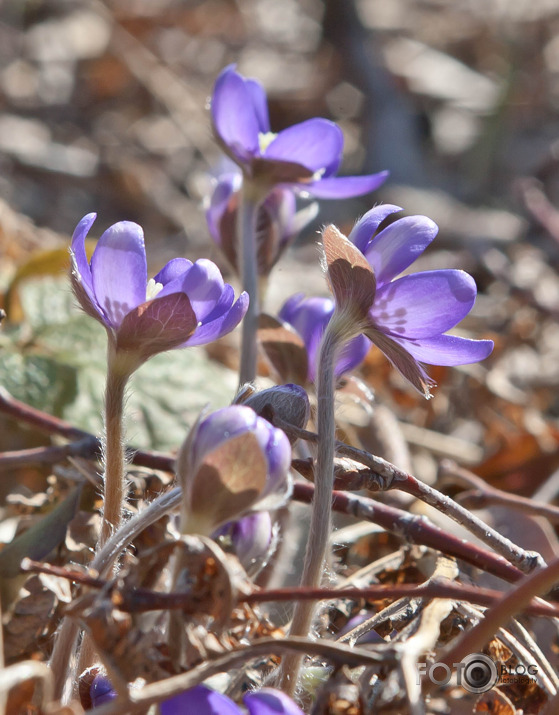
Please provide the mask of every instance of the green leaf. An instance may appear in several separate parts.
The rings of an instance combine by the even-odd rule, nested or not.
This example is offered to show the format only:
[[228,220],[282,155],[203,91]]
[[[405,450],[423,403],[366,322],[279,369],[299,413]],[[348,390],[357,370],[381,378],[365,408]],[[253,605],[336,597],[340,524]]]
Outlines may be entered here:
[[67,527],[77,510],[81,493],[81,485],[63,501],[56,506],[51,512],[6,546],[0,553],[0,592],[4,609],[15,597],[27,575],[21,575],[21,563],[24,558],[29,558],[33,560],[42,560],[65,539]]
[[[100,435],[103,427],[102,413],[105,383],[107,337],[104,327],[77,308],[66,279],[46,279],[26,282],[19,289],[27,324],[0,334],[0,346],[4,345],[4,354],[0,363],[0,382],[16,397],[50,413],[63,417],[78,427]],[[229,404],[235,395],[238,379],[234,372],[209,359],[203,347],[167,351],[152,358],[135,373],[130,383],[126,407],[127,441],[145,449],[178,449],[188,429],[202,409],[208,405],[213,409]]]

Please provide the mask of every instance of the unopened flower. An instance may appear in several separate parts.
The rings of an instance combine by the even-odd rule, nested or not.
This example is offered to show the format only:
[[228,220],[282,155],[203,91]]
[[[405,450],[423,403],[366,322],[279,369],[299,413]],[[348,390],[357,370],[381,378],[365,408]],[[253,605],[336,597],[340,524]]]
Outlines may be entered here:
[[[465,317],[473,307],[477,292],[475,280],[464,271],[451,269],[427,271],[396,277],[407,269],[434,239],[438,231],[437,225],[424,215],[400,218],[376,234],[378,227],[387,216],[400,209],[392,205],[375,207],[357,222],[348,239],[331,226],[326,228],[322,239],[326,247],[328,276],[338,303],[346,301],[340,309],[355,312],[356,328],[371,340],[414,387],[428,396],[431,380],[420,363],[451,366],[477,362],[487,357],[493,348],[492,340],[473,340],[445,334]],[[363,264],[357,256],[352,266],[351,256],[356,247],[365,258],[370,269],[370,275],[366,275]],[[352,289],[343,290],[344,280]]]
[[[308,361],[308,380],[312,382],[316,379],[318,353],[321,339],[325,329],[335,311],[335,302],[331,298],[319,297],[312,297],[306,298],[300,293],[289,298],[280,309],[279,317],[294,328],[303,340],[307,351]],[[340,354],[336,363],[335,375],[339,377],[344,373],[356,368],[364,359],[370,347],[370,343],[364,336],[360,335],[347,342]]]
[[[256,228],[258,275],[266,278],[283,253],[305,226],[316,217],[318,210],[316,202],[297,211],[295,194],[291,189],[280,186],[273,188],[258,208]],[[237,218],[239,207],[242,182],[242,176],[239,172],[222,174],[217,180],[206,213],[207,223],[211,237],[221,249],[233,268],[239,273],[237,230]]]
[[257,413],[274,423],[274,416],[282,421],[299,428],[305,428],[310,416],[310,403],[306,390],[300,385],[290,383],[283,385],[278,385],[254,392],[249,396],[237,401],[250,407]]
[[289,472],[291,461],[291,446],[285,434],[255,413],[251,408],[241,405],[233,405],[216,411],[200,421],[194,426],[180,450],[177,462],[177,473],[183,488],[183,530],[203,534],[210,534],[221,525],[242,515],[251,509],[270,509],[284,501],[291,487]]
[[260,570],[268,559],[269,552],[273,551],[274,533],[272,519],[269,511],[259,511],[249,514],[237,520],[225,524],[211,535],[225,549],[229,544],[246,571],[252,573],[253,566]]
[[247,311],[248,297],[244,292],[235,302],[233,287],[225,283],[217,266],[209,260],[201,259],[194,263],[184,258],[173,259],[148,283],[145,248],[142,228],[135,223],[124,221],[115,224],[105,231],[99,240],[89,263],[85,249],[85,239],[97,214],[88,214],[78,223],[71,242],[72,286],[79,303],[86,312],[103,324],[117,352],[127,354],[134,368],[155,354],[169,349],[200,345],[213,341],[234,329]]
[[211,102],[211,110],[214,129],[217,139],[228,156],[240,166],[246,176],[262,180],[266,185],[291,184],[296,188],[318,198],[344,198],[366,194],[378,188],[387,177],[387,172],[357,177],[334,177],[341,164],[343,145],[343,135],[337,124],[322,118],[313,118],[288,128],[276,134],[271,132],[266,96],[263,87],[255,79],[246,79],[235,71],[235,67],[231,65],[223,70],[216,81]]
[[[174,697],[161,704],[161,715],[183,715],[187,713],[196,713],[196,715],[245,715],[246,711],[235,703],[229,698],[203,685],[199,685]],[[264,688],[259,691],[246,694],[242,698],[249,715],[303,715],[303,711],[285,694],[277,690],[269,688]]]

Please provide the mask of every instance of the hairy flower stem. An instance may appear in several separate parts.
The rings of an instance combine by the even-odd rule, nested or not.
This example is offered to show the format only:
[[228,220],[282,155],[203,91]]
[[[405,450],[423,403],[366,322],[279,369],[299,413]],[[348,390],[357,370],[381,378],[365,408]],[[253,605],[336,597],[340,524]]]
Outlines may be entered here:
[[263,196],[256,183],[245,177],[237,218],[237,234],[239,261],[243,289],[249,295],[249,305],[242,324],[242,338],[239,385],[255,380],[257,368],[257,345],[256,338],[260,308],[256,223],[258,208]]
[[[300,585],[309,588],[319,587],[323,575],[331,527],[332,495],[334,479],[335,431],[334,396],[335,383],[334,378],[336,355],[343,339],[339,327],[338,316],[335,312],[325,331],[321,344],[318,364],[317,393],[317,419],[318,441],[314,499],[312,505],[310,528]],[[316,605],[313,601],[299,601],[295,605],[289,636],[307,636],[311,628]],[[289,695],[295,693],[302,656],[296,653],[288,653],[283,660],[281,670],[281,689]]]
[[105,397],[105,432],[104,455],[105,464],[104,483],[104,500],[103,515],[99,548],[103,547],[110,537],[120,526],[123,508],[125,491],[125,457],[123,435],[123,413],[125,389],[130,373],[119,364],[118,354],[109,341],[108,356],[108,364]]

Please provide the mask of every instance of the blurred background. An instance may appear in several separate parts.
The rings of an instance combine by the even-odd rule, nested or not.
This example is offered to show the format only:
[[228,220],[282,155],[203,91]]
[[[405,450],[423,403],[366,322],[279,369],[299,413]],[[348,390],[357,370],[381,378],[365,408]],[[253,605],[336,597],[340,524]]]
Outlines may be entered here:
[[[44,398],[53,375],[40,373],[54,354],[53,342],[29,374],[26,361],[37,358],[37,341],[9,331],[29,317],[30,298],[18,308],[14,295],[25,278],[54,270],[41,252],[67,246],[69,235],[82,215],[96,210],[95,237],[116,220],[131,219],[144,226],[150,262],[155,269],[174,255],[208,256],[228,268],[209,239],[202,208],[221,156],[212,135],[207,104],[218,72],[229,63],[262,82],[268,93],[274,130],[317,115],[338,121],[345,135],[344,175],[390,170],[390,179],[375,195],[344,202],[322,202],[320,215],[278,267],[270,290],[270,306],[276,305],[304,282],[307,292],[327,292],[316,261],[316,230],[331,220],[347,233],[358,216],[380,201],[398,203],[409,214],[424,213],[440,224],[440,237],[419,263],[420,268],[459,267],[472,273],[480,286],[476,310],[460,329],[471,337],[493,337],[497,343],[493,356],[481,365],[432,370],[441,388],[429,404],[410,394],[378,351],[371,351],[363,373],[378,395],[410,428],[406,434],[420,453],[429,435],[444,433],[456,442],[433,440],[436,456],[457,455],[494,483],[530,494],[559,467],[559,282],[556,275],[559,257],[559,9],[558,0],[325,0],[113,0],[3,0],[0,27],[0,287],[9,320],[3,334],[10,336],[0,381],[19,396],[92,429],[98,424],[83,406],[84,385]],[[164,438],[146,427],[151,446],[171,446],[176,436]],[[235,358],[215,347],[211,355],[233,368]],[[68,344],[64,367],[76,369]]]

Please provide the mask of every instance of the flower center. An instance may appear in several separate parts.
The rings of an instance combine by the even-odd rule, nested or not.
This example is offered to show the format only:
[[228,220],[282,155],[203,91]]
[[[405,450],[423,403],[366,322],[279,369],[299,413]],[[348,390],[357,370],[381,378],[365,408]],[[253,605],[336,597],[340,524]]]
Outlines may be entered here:
[[276,137],[278,133],[269,132],[265,133],[259,133],[258,137],[259,141],[259,146],[261,153],[264,153],[267,148]]
[[148,280],[146,288],[146,300],[153,300],[159,293],[163,288],[163,284],[157,282],[152,278]]

